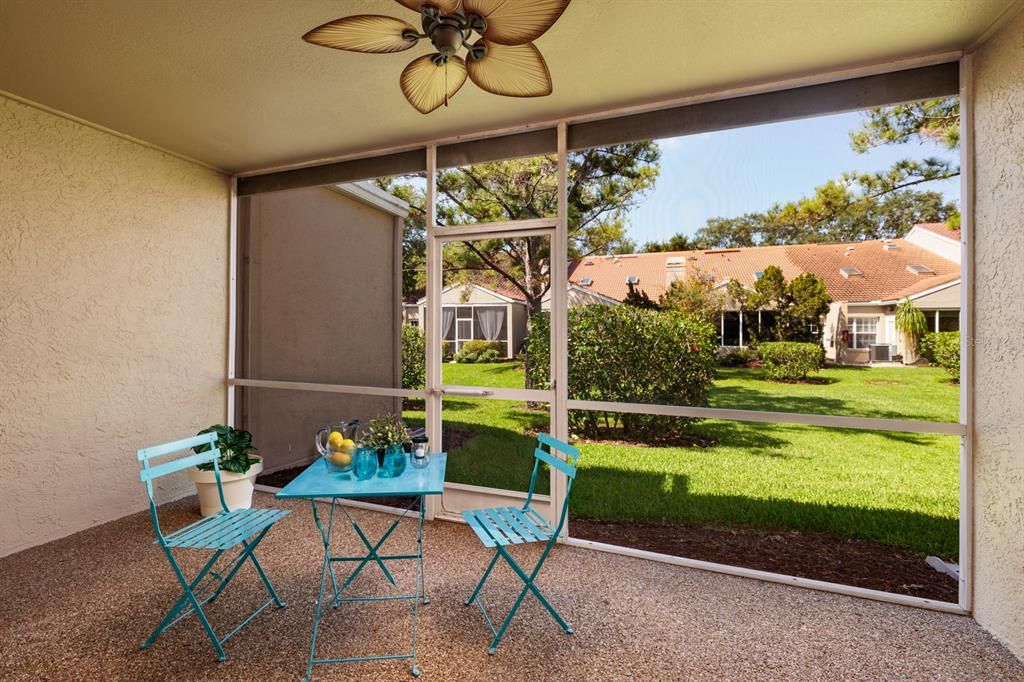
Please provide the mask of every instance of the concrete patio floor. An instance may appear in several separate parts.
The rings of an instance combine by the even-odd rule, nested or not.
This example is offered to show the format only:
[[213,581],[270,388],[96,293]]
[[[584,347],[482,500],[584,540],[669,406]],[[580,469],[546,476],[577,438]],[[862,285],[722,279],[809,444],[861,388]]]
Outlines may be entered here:
[[[487,656],[488,632],[477,609],[461,605],[490,557],[466,526],[438,521],[425,527],[427,590],[433,602],[420,611],[420,667],[426,680],[645,679],[823,679],[1024,680],[1024,665],[968,618],[804,590],[568,547],[556,547],[538,582],[577,632],[566,636],[532,598],[528,598],[495,656]],[[281,502],[258,492],[256,505],[289,507],[295,511],[274,528],[262,546],[261,561],[288,606],[283,610],[268,609],[225,645],[229,660],[219,664],[194,617],[163,634],[150,650],[137,648],[179,592],[163,555],[153,544],[148,513],[136,514],[0,560],[0,680],[157,680],[164,679],[297,680],[304,672],[322,551],[307,503]],[[401,649],[410,621],[407,607],[394,603],[351,605],[329,612],[323,623],[318,656],[342,656]],[[226,632],[265,595],[252,568],[247,566],[221,600],[207,608],[216,629]],[[316,667],[315,679],[410,679],[405,662]],[[518,584],[509,569],[497,570],[485,592],[489,609],[499,618],[507,610]],[[163,507],[167,529],[194,520],[195,499],[191,498]],[[388,587],[377,568],[369,567],[354,584],[358,591],[381,591]],[[335,527],[336,551],[355,552],[358,541],[344,521]],[[380,534],[392,516],[356,510],[364,530]],[[389,543],[391,550],[412,546],[414,525],[409,522]],[[413,573],[410,566],[395,571],[399,584],[411,585]],[[527,566],[538,548],[519,548]],[[185,563],[194,570],[198,555]]]

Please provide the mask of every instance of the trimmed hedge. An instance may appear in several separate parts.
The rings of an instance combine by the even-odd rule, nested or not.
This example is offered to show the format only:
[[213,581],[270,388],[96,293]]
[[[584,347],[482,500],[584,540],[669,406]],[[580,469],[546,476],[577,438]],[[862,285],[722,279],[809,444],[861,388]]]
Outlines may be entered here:
[[[667,405],[706,406],[718,359],[715,329],[710,324],[678,312],[646,310],[631,306],[588,305],[570,308],[568,318],[569,398],[583,400],[633,402]],[[679,434],[693,418],[571,410],[568,423],[573,434],[588,437],[622,437],[641,440],[662,440]],[[550,325],[547,313],[533,316],[528,342],[528,373],[531,387],[542,388],[550,385],[549,358]]]
[[505,345],[501,342],[497,341],[478,340],[474,339],[464,343],[459,351],[454,357],[455,362],[463,363],[493,362],[502,357]]
[[922,338],[921,345],[922,355],[934,363],[942,367],[958,383],[960,375],[960,331],[953,332],[935,332],[927,334]]
[[747,349],[740,349],[728,351],[720,353],[719,362],[719,367],[747,367],[751,361],[757,357],[756,352],[749,348]]
[[758,354],[761,359],[768,378],[777,381],[798,381],[804,379],[810,372],[819,370],[824,366],[825,352],[821,344],[805,342],[765,342],[758,345]]
[[403,323],[401,340],[402,388],[415,390],[425,388],[425,335],[419,327]]

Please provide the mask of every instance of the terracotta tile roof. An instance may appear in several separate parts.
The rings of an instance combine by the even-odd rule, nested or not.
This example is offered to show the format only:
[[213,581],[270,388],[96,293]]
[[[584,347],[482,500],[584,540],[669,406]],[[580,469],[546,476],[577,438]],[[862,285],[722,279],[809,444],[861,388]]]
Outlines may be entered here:
[[922,223],[914,225],[914,226],[953,240],[959,242],[961,238],[961,233],[960,229],[950,229],[946,223]]
[[[757,272],[762,272],[770,265],[779,266],[788,280],[804,272],[812,272],[823,279],[830,294],[836,301],[861,302],[893,299],[946,283],[959,277],[959,265],[902,239],[887,241],[877,240],[853,243],[750,247],[746,248],[636,254],[628,256],[606,256],[585,258],[570,265],[570,282],[580,287],[587,277],[594,282],[587,288],[621,301],[628,293],[627,276],[634,275],[639,278],[638,287],[656,300],[667,290],[669,280],[669,261],[682,266],[680,277],[706,276],[717,285],[733,279],[748,287],[753,287]],[[906,269],[911,264],[924,265],[934,272],[918,276]],[[853,267],[864,274],[845,278],[839,270]]]

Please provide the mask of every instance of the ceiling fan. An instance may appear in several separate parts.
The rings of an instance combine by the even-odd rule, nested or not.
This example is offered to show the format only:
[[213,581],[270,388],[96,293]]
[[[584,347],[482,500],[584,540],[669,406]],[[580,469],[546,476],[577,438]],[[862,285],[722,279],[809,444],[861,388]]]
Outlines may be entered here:
[[[568,6],[570,0],[395,0],[400,4],[421,14],[422,33],[404,20],[382,15],[354,15],[328,22],[306,33],[302,39],[316,45],[363,53],[391,53],[410,49],[422,39],[429,39],[436,52],[416,58],[405,67],[400,78],[401,90],[411,105],[425,115],[448,103],[468,78],[485,91],[495,94],[516,97],[546,96],[552,92],[551,76],[542,55],[532,42],[550,28]],[[466,47],[465,58],[456,53]],[[480,37],[471,43],[474,34]]]

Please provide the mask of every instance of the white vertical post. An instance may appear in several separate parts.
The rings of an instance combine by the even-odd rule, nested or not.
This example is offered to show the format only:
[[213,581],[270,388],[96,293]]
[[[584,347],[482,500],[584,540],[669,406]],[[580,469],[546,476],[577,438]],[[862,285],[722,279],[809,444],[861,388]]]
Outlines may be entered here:
[[[966,425],[966,435],[961,438],[960,477],[959,573],[959,606],[968,611],[972,610],[973,594],[974,506],[974,472],[973,459],[974,427],[973,371],[974,361],[974,224],[975,196],[973,54],[965,54],[960,61],[960,160],[962,172],[961,181],[961,255],[960,346],[961,366],[960,389],[960,422]],[[936,311],[936,330],[940,312]]]
[[511,359],[514,355],[512,328],[513,305],[507,302],[506,307],[505,323],[506,327],[506,334],[507,356]]
[[[442,441],[441,416],[442,403],[441,386],[441,343],[441,294],[442,244],[436,233],[436,145],[430,145],[425,149],[426,157],[425,222],[427,242],[426,266],[427,296],[424,324],[426,361],[425,396],[425,411],[426,433],[433,450],[440,451]],[[440,508],[442,500],[437,496],[428,496],[427,518],[432,520]]]
[[725,347],[725,322],[724,311],[720,313],[720,347]]
[[238,214],[237,177],[231,176],[229,183],[229,210],[228,287],[228,310],[226,386],[226,407],[225,424],[234,427],[236,387],[228,382],[235,378],[237,326],[237,299],[238,295],[237,282],[238,256]]
[[[551,292],[551,354],[550,363],[554,394],[551,418],[555,437],[565,441],[569,439],[568,420],[568,348],[567,338],[568,296],[568,156],[567,123],[563,120],[557,127],[557,220],[550,250]],[[567,477],[552,468],[551,475],[551,514],[558,514],[566,497]],[[563,538],[569,535],[568,520],[562,530]]]

